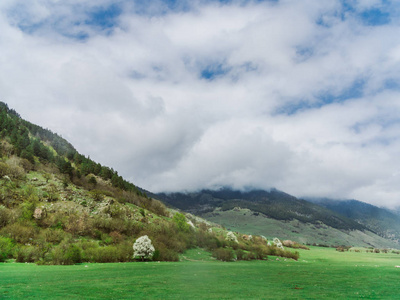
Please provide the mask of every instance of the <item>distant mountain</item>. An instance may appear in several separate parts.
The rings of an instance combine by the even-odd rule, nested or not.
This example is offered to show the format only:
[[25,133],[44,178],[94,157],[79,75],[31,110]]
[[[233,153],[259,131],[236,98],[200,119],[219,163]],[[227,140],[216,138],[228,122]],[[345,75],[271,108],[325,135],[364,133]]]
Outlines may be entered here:
[[382,245],[394,247],[397,245],[392,236],[380,229],[382,228],[368,223],[367,219],[357,218],[352,214],[345,215],[341,210],[335,211],[323,205],[300,199],[278,190],[274,189],[267,191],[262,190],[242,191],[233,190],[228,188],[217,190],[204,190],[192,193],[183,193],[157,194],[156,197],[165,203],[191,213],[199,215],[207,219],[233,229],[252,234],[263,234],[267,236],[278,235],[283,238],[296,238],[302,242],[333,245],[342,244],[347,244],[367,246],[373,246]]
[[400,239],[400,216],[393,212],[356,200],[336,200],[324,198],[317,199],[309,199],[309,201],[329,209],[355,221],[363,225],[383,237],[399,241]]
[[365,226],[351,219],[308,201],[302,200],[280,191],[273,189],[269,191],[259,190],[255,190],[244,192],[226,188],[215,191],[209,190],[203,190],[197,193],[190,193],[186,194],[182,193],[162,194],[158,194],[159,199],[175,207],[200,215],[220,207],[222,211],[234,209],[236,207],[247,208],[255,212],[261,213],[269,217],[279,220],[289,220],[296,219],[302,222],[315,224],[321,222],[334,228],[348,230],[362,230],[367,229]]

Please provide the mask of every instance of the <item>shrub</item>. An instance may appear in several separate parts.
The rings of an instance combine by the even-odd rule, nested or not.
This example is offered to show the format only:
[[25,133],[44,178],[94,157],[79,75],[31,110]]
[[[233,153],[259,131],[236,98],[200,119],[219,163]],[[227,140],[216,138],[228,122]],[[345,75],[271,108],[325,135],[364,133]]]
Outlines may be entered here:
[[237,260],[244,260],[245,258],[245,254],[246,254],[244,250],[240,249],[239,249],[235,251]]
[[82,262],[82,249],[76,244],[70,242],[72,241],[68,239],[64,239],[60,244],[52,249],[49,254],[45,256],[45,261],[48,263],[58,265],[69,265],[77,263]]
[[235,254],[233,250],[230,248],[217,248],[219,249],[215,249],[212,254],[213,256],[214,257],[219,260],[228,262],[236,260]]
[[8,225],[1,230],[0,233],[1,234],[5,236],[9,237],[19,243],[24,244],[28,243],[34,239],[36,235],[36,231],[32,224],[26,223],[14,223],[9,225]]
[[157,251],[156,249],[154,253],[152,259],[155,261],[179,261],[179,256],[177,252],[171,249],[169,249],[163,244],[158,244],[157,247]]
[[6,206],[0,205],[0,228],[4,227],[9,223],[11,218],[10,217],[10,210],[5,207]]
[[273,240],[274,245],[278,248],[283,250],[284,249],[282,244],[280,240],[279,239],[275,237]]
[[179,213],[176,213],[173,218],[173,220],[175,223],[178,229],[182,231],[187,232],[191,229],[189,224],[187,223],[186,218],[183,214]]
[[0,262],[4,262],[7,259],[12,257],[15,245],[14,244],[12,240],[8,238],[0,236]]
[[119,262],[120,260],[120,254],[117,247],[113,246],[105,246],[103,247],[95,247],[89,248],[84,251],[84,256],[88,261],[93,262],[104,263]]
[[39,248],[39,247],[28,245],[30,246],[24,246],[18,249],[16,256],[16,261],[19,262],[27,262],[29,263],[38,261],[42,258],[42,254]]
[[226,236],[226,240],[229,241],[236,243],[238,243],[237,237],[235,235],[232,231],[229,231]]
[[310,250],[310,248],[308,248],[308,247],[301,244],[297,242],[289,240],[286,240],[282,242],[283,246],[291,248],[298,249]]
[[134,255],[135,258],[140,258],[143,260],[152,258],[154,253],[155,249],[147,235],[145,235],[138,238],[133,245]]
[[268,251],[266,247],[261,245],[253,245],[250,250],[254,255],[255,259],[262,260],[266,258],[267,258],[267,253]]
[[56,229],[47,228],[42,230],[41,230],[38,237],[38,240],[47,243],[58,244],[63,240],[67,238],[70,238],[71,236],[70,234],[60,229],[56,228]]

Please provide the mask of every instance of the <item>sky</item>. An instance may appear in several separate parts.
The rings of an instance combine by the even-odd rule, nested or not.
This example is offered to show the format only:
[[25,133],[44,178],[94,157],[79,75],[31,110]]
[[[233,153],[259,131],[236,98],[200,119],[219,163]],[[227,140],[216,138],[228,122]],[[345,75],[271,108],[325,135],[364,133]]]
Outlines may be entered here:
[[153,192],[195,191],[201,189],[227,186],[238,189],[275,188],[298,197],[325,197],[341,199],[355,199],[376,205],[394,208],[400,204],[400,2],[387,0],[224,0],[147,0],[1,0],[0,5],[0,99],[18,112],[23,118],[59,134],[73,144],[79,152],[102,164],[113,168],[134,184]]

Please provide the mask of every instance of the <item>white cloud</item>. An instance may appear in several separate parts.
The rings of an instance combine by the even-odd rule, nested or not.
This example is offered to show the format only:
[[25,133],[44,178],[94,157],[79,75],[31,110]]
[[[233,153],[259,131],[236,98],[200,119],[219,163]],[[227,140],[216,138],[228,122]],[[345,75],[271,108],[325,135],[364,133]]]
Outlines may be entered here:
[[[111,5],[112,1],[53,1],[37,0],[28,6],[22,1],[3,1],[0,5],[0,98],[29,120],[59,133],[75,145],[79,151],[115,169],[138,185],[153,191],[186,190],[224,185],[240,188],[247,186],[263,188],[275,187],[298,196],[350,197],[376,204],[397,205],[400,194],[396,181],[400,167],[397,152],[399,140],[399,56],[400,43],[398,21],[378,26],[365,25],[356,13],[372,8],[384,7],[381,1],[352,1],[355,12],[346,11],[339,1],[300,1],[256,2],[223,4],[193,2],[184,9],[169,10],[158,2],[153,2],[154,8],[135,13],[140,7],[120,1],[121,14],[116,14],[113,28],[103,28],[86,21],[94,10]],[[220,70],[211,79],[201,75],[208,70]]]

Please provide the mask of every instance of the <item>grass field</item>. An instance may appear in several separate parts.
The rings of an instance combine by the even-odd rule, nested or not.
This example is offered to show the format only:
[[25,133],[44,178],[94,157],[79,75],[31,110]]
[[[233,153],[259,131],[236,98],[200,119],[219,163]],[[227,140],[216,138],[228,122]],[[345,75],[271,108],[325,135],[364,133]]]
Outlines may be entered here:
[[400,264],[400,255],[395,254],[373,253],[338,252],[334,249],[312,247],[310,251],[302,250],[299,261],[285,260],[281,258],[272,257],[267,261],[258,261],[225,263],[213,260],[208,253],[198,249],[191,250],[184,254],[181,262],[165,262],[97,264],[85,264],[70,266],[38,266],[34,264],[24,264],[10,263],[0,264],[0,299],[131,299],[249,299],[330,299],[334,298],[349,299],[353,298],[376,299],[400,299],[400,268],[394,267]]

